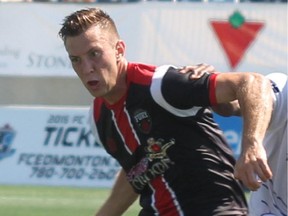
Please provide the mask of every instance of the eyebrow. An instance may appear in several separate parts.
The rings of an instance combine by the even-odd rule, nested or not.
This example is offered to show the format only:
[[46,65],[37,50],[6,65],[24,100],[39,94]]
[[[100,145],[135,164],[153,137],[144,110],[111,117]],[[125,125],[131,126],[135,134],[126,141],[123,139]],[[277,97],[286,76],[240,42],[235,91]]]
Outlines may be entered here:
[[[100,50],[94,47],[91,48],[84,54],[89,53],[96,50],[97,51],[98,50]],[[80,56],[69,55],[69,58],[76,58]]]

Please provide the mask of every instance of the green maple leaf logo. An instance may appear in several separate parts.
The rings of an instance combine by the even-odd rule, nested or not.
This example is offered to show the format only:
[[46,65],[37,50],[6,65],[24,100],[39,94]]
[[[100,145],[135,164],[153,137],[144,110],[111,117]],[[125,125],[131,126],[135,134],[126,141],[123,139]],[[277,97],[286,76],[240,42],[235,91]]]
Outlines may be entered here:
[[245,22],[245,18],[244,17],[239,11],[235,11],[229,18],[229,22],[234,28],[238,28],[242,26]]

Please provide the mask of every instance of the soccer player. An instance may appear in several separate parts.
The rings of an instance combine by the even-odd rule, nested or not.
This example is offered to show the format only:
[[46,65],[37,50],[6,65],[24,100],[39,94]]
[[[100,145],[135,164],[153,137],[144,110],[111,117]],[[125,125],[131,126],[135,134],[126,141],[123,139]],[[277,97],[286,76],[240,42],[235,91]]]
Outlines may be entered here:
[[[74,70],[90,93],[95,97],[91,109],[92,129],[96,139],[121,165],[122,169],[112,190],[111,194],[100,210],[95,215],[100,216],[119,216],[132,204],[139,194],[141,207],[140,216],[149,216],[153,215],[166,216],[214,216],[229,215],[233,216],[248,215],[247,205],[241,185],[233,175],[235,162],[232,152],[218,126],[213,120],[211,106],[238,100],[241,106],[244,123],[244,133],[243,138],[248,142],[261,142],[268,125],[272,109],[271,90],[267,90],[270,83],[264,76],[254,73],[240,73],[206,74],[199,79],[191,80],[190,76],[193,72],[182,74],[177,67],[170,65],[156,66],[147,64],[128,62],[125,57],[125,43],[120,37],[114,22],[109,15],[99,8],[89,8],[74,12],[65,18],[59,34],[63,40]],[[262,173],[261,177],[265,180],[271,177],[264,160],[264,166],[260,168]],[[250,181],[251,188],[257,187],[257,178]]]
[[[266,181],[259,178],[258,185],[259,189],[251,192],[249,203],[250,211],[250,216],[287,216],[287,142],[287,117],[288,113],[287,106],[288,101],[287,100],[287,75],[283,73],[271,73],[266,76],[271,81],[271,90],[273,93],[273,110],[270,122],[264,138],[263,144],[248,146],[254,143],[242,143],[242,151],[239,159],[236,164],[235,172],[235,176],[248,186],[249,180],[253,177],[258,175],[258,169],[256,168],[260,161],[264,160],[268,160],[268,164],[273,176],[272,178]],[[241,108],[238,102],[234,101],[233,103],[225,104],[214,107],[214,111],[223,116],[241,115]],[[192,79],[198,79],[206,73],[217,73],[213,66],[203,64],[200,66],[187,66],[180,71],[182,73],[187,73],[193,70],[194,72]],[[266,153],[267,159],[259,157],[258,155],[266,156],[262,153],[263,149]],[[255,154],[255,158],[250,156]]]

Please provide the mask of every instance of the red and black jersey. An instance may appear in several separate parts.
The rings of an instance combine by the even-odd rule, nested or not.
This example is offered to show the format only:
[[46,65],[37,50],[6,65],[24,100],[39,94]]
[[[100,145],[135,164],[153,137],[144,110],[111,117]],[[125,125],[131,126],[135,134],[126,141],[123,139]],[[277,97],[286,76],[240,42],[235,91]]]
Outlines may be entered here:
[[245,198],[241,186],[233,177],[233,167],[235,163],[232,152],[224,138],[222,132],[214,121],[210,106],[216,104],[215,89],[215,82],[216,74],[206,74],[198,79],[189,79],[190,73],[181,74],[175,66],[166,65],[159,67],[141,64],[128,63],[127,78],[128,90],[125,96],[115,104],[110,105],[100,98],[95,98],[93,108],[95,133],[97,140],[120,164],[126,172],[128,180],[136,191],[140,194],[140,204],[143,208],[139,215],[144,216],[156,215],[163,216],[178,216],[247,215],[247,208]]

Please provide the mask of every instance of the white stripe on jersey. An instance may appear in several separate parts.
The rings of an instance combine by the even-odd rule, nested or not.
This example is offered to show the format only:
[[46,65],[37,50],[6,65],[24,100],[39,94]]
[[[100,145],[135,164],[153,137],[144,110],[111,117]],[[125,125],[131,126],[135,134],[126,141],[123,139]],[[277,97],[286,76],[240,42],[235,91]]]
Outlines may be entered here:
[[184,216],[184,214],[178,201],[174,192],[170,187],[168,183],[163,176],[162,178],[161,178],[167,189],[170,193],[172,198],[173,198],[173,203],[174,203],[177,210],[179,214],[179,216]]
[[156,69],[153,75],[152,81],[150,89],[151,94],[155,102],[168,111],[173,114],[177,116],[182,117],[193,116],[197,114],[197,112],[202,108],[194,106],[193,108],[189,109],[179,109],[172,106],[164,99],[161,89],[162,80],[167,71],[170,67],[172,67],[176,68],[175,66],[171,65],[164,65],[157,68]]
[[[129,146],[128,146],[126,141],[124,135],[122,135],[121,131],[118,126],[114,111],[112,110],[111,109],[112,115],[112,119],[114,123],[116,130],[117,128],[118,133],[120,136],[124,144],[124,146],[128,153],[131,155],[133,154],[132,150],[130,150]],[[124,113],[125,113],[128,120],[128,122],[130,126],[130,128],[138,145],[140,145],[140,141],[137,135],[131,122],[131,119],[128,112],[126,108],[126,102],[124,105]]]

